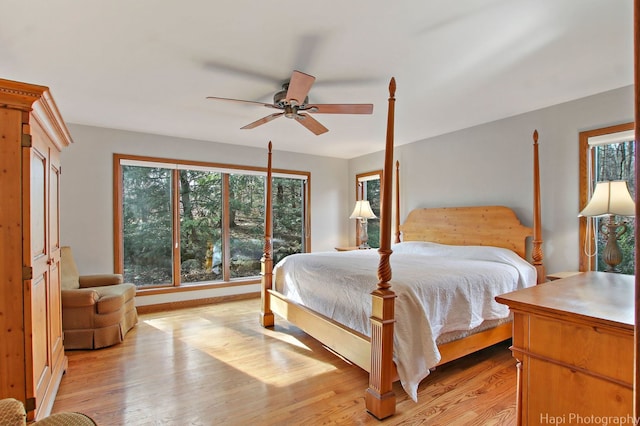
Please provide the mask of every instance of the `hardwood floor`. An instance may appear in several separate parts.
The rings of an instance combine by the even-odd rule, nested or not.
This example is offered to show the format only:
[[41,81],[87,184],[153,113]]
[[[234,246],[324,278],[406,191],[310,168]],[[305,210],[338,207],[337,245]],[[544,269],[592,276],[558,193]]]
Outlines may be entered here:
[[100,426],[123,425],[364,425],[368,424],[403,425],[515,425],[516,375],[515,362],[505,342],[440,367],[420,384],[418,404],[409,399],[398,383],[394,384],[398,402],[396,415],[381,422],[364,411],[364,392],[367,386],[367,374],[357,367],[349,364],[322,347],[319,343],[285,321],[277,319],[274,330],[261,328],[258,323],[259,300],[251,299],[166,312],[144,314],[122,344],[94,351],[67,351],[69,366],[60,387],[52,412],[79,411],[91,416]]

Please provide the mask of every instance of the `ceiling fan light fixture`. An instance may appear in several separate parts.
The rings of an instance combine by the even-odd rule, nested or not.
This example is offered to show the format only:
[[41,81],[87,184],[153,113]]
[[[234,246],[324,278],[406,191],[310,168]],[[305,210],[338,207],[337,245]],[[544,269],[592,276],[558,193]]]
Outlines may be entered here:
[[287,118],[294,118],[297,114],[297,108],[294,106],[290,105],[286,105],[284,108],[284,116]]

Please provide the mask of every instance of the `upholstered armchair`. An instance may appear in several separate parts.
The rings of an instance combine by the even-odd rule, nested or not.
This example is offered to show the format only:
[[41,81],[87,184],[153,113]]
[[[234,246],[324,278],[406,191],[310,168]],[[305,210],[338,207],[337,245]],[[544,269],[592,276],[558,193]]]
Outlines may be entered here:
[[[7,426],[24,426],[27,424],[26,419],[27,418],[25,408],[21,401],[13,398],[0,399],[0,425]],[[64,412],[55,414],[33,423],[29,423],[30,426],[95,426],[96,424],[91,418],[81,413],[69,412]]]
[[95,349],[109,346],[122,342],[126,334],[137,322],[138,318],[134,300],[136,288],[133,284],[123,283],[123,277],[119,274],[79,275],[70,247],[61,247],[61,268],[62,280],[61,284],[62,316],[65,349]]

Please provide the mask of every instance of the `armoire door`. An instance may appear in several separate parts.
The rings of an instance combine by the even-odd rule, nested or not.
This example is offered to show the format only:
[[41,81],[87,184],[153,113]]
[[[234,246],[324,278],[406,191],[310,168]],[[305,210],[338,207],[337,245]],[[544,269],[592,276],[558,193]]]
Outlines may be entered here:
[[58,364],[59,358],[64,357],[61,300],[61,273],[60,266],[61,256],[60,225],[60,175],[61,171],[60,164],[60,154],[58,150],[54,149],[49,149],[49,207],[48,211],[49,235],[49,273],[50,277],[49,294],[49,327],[52,356],[54,360],[54,364]]
[[31,205],[29,218],[30,224],[30,246],[26,254],[30,257],[24,260],[31,263],[32,271],[31,280],[24,281],[30,298],[25,298],[25,324],[30,326],[31,341],[27,338],[25,343],[31,346],[32,363],[26,363],[32,367],[31,379],[27,384],[27,400],[35,398],[34,405],[43,400],[46,393],[46,388],[51,380],[52,368],[50,345],[50,334],[48,322],[48,308],[51,295],[49,290],[50,282],[50,262],[48,252],[48,203],[49,193],[48,189],[49,159],[48,146],[38,138],[33,138],[33,146],[25,149],[29,156],[29,185],[25,185],[25,190],[29,191],[28,199]]
[[49,142],[39,125],[31,125],[32,137],[32,146],[28,149],[30,173],[29,191],[30,211],[30,245],[29,254],[32,267],[32,279],[26,282],[28,287],[30,310],[25,307],[26,323],[31,323],[32,383],[27,383],[28,394],[35,397],[35,413],[30,412],[29,417],[37,416],[41,409],[49,411],[53,403],[57,385],[52,385],[52,379],[64,363],[60,286],[60,242],[59,219],[60,179],[59,152]]

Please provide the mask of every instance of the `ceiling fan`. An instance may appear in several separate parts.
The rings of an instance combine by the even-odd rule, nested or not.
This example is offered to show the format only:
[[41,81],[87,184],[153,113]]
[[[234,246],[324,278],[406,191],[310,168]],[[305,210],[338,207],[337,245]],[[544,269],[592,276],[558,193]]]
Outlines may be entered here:
[[289,81],[284,83],[281,90],[275,94],[273,104],[251,101],[209,96],[207,99],[229,101],[263,106],[283,111],[268,115],[245,126],[241,129],[251,129],[271,121],[282,116],[293,119],[318,136],[329,130],[308,113],[345,114],[372,114],[374,104],[317,104],[309,103],[308,94],[316,78],[300,71],[294,70]]

